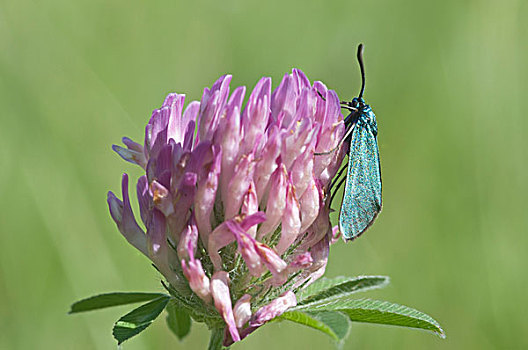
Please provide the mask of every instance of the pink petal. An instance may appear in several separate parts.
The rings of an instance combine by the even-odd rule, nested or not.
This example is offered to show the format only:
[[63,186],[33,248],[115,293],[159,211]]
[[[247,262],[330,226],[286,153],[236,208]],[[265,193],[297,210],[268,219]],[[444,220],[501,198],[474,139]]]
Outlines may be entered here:
[[341,111],[341,107],[340,102],[338,96],[336,92],[332,90],[328,90],[327,97],[325,114],[324,121],[322,123],[325,128],[328,128],[343,120],[343,117]]
[[224,271],[219,271],[212,275],[210,290],[213,297],[215,306],[226,323],[230,334],[234,342],[240,341],[240,337],[236,325],[234,317],[228,284],[229,280],[228,273]]
[[194,260],[194,257],[196,250],[198,242],[198,229],[194,217],[191,217],[190,221],[183,231],[180,238],[177,249],[179,260]]
[[122,191],[123,201],[119,200],[112,192],[109,192],[107,201],[108,203],[110,212],[113,219],[116,223],[120,231],[130,244],[131,244],[148,257],[147,240],[145,233],[138,225],[134,217],[130,203],[128,191],[128,178],[127,174],[123,174],[122,181]]
[[155,179],[150,185],[149,189],[149,193],[151,196],[154,204],[164,215],[169,216],[174,212],[174,208],[172,202],[172,197],[168,189],[158,182]]
[[304,151],[296,158],[292,166],[291,170],[292,182],[295,188],[297,195],[300,199],[313,178],[314,154],[314,148],[316,139],[314,136],[312,140],[306,147]]
[[151,213],[151,217],[149,220],[149,224],[147,232],[148,246],[148,250],[149,256],[160,273],[173,285],[177,285],[179,282],[178,278],[170,267],[170,261],[176,261],[176,255],[172,249],[168,249],[166,231],[166,222],[165,217],[159,210],[155,209]]
[[[342,155],[339,150],[334,150],[338,145],[345,133],[345,129],[343,121],[343,117],[341,113],[339,99],[334,91],[329,90],[327,94],[327,100],[325,108],[324,122],[321,124],[321,128],[319,131],[318,140],[315,148],[316,152],[321,153],[333,151],[331,154],[320,155],[315,157],[314,172],[315,176],[319,177],[324,171],[328,172],[327,169],[333,160],[338,164],[337,166],[341,165]],[[335,173],[331,174],[325,173],[322,179],[325,186],[329,180]]]
[[146,167],[147,161],[144,153],[143,146],[140,145],[125,137],[122,140],[127,147],[126,149],[122,147],[117,145],[113,145],[112,149],[117,153],[125,160],[132,163],[136,164],[144,168]]
[[174,146],[173,140],[172,142],[158,147],[156,155],[151,154],[151,156],[147,164],[146,169],[147,177],[150,183],[151,181],[156,180],[162,184],[167,187],[170,185],[170,181],[172,165],[172,154]]
[[[242,248],[239,245],[239,249],[246,248],[247,243],[248,241],[255,245],[255,241],[251,236],[246,233],[252,226],[262,223],[265,219],[265,214],[261,212],[256,213],[245,217],[238,216],[219,225],[209,236],[208,249],[207,249],[215,270],[221,270],[222,266],[222,260],[218,252],[223,247],[236,240],[241,240],[241,235],[244,235],[244,239],[241,242]],[[243,252],[248,255],[248,257],[252,262],[255,258],[255,254],[248,250]],[[258,263],[254,265],[251,261],[249,265],[253,266],[255,270],[258,269]],[[250,247],[249,247],[246,249],[255,249]]]
[[236,240],[235,236],[232,232],[228,227],[226,221],[214,229],[212,233],[209,235],[207,252],[208,251],[210,258],[215,270],[221,270],[222,266],[222,260],[218,252],[221,248]]
[[177,143],[183,144],[184,140],[184,136],[187,128],[187,124],[188,120],[183,120],[182,115],[183,107],[185,99],[185,95],[173,93],[168,95],[163,105],[170,108],[170,114],[168,126],[167,137],[169,139],[173,139]]
[[211,140],[218,124],[220,116],[229,95],[229,84],[231,80],[231,75],[226,75],[219,78],[213,85],[210,91],[205,90],[201,101],[199,117],[198,129],[199,141]]
[[262,260],[264,264],[272,274],[274,278],[273,284],[278,285],[282,284],[286,281],[287,275],[287,263],[279,257],[275,251],[264,244],[256,241],[254,241],[256,251]]
[[310,250],[311,255],[313,260],[313,265],[307,270],[311,273],[309,277],[309,282],[304,286],[306,286],[314,282],[324,274],[328,261],[330,240],[327,234],[323,239],[313,246]]
[[306,269],[312,266],[313,262],[313,259],[310,252],[303,252],[305,253],[300,254],[293,258],[293,259],[288,265],[287,269],[289,274],[297,271]]
[[296,306],[297,304],[295,294],[291,291],[287,291],[282,295],[271,302],[267,305],[262,307],[255,313],[250,322],[250,326],[259,326],[269,321],[282,314],[291,307]]
[[310,82],[309,80],[303,72],[299,69],[294,68],[292,71],[292,75],[294,79],[295,84],[297,87],[299,91],[301,91],[305,88],[310,88]]
[[300,233],[301,225],[299,205],[295,192],[294,186],[290,182],[287,187],[286,202],[286,206],[282,218],[281,236],[279,242],[275,248],[278,254],[281,255],[286,252],[286,251],[296,239]]
[[322,195],[321,191],[318,187],[315,181],[312,176],[310,183],[308,187],[300,199],[299,204],[300,204],[301,224],[300,233],[305,232],[313,223],[317,217],[319,212],[320,206],[320,195]]
[[[221,270],[222,266],[222,260],[218,252],[218,250],[236,240],[241,241],[241,234],[245,235],[243,241],[239,242],[239,250],[245,249],[248,241],[254,243],[254,239],[246,233],[251,227],[265,221],[265,215],[261,212],[256,213],[245,217],[238,216],[219,225],[212,233],[209,237],[208,248],[208,252],[212,262],[216,270]],[[253,260],[256,255],[248,250],[243,252],[245,254],[249,254],[248,258]],[[251,262],[247,265],[253,266],[256,270],[258,267]],[[246,249],[252,249],[251,247]]]
[[170,173],[170,189],[173,194],[177,190],[184,172],[185,172],[185,168],[192,152],[184,149],[181,144],[174,144],[172,148],[172,152],[171,156],[169,160],[171,164],[169,171]]
[[214,155],[213,146],[210,141],[202,141],[192,151],[189,159],[185,169],[188,172],[196,173],[198,177],[196,181],[201,182],[208,176],[208,167],[214,160]]
[[167,136],[168,130],[168,126],[170,115],[170,107],[163,107],[160,109],[154,110],[151,118],[147,127],[146,144],[147,149],[149,152],[149,158],[156,157],[160,149],[166,144],[168,140]]
[[261,226],[258,231],[258,239],[261,239],[274,231],[278,226],[282,217],[286,204],[287,182],[287,174],[285,166],[281,164],[274,172],[271,176],[270,181],[270,187],[268,199],[266,207],[266,221]]
[[238,214],[243,200],[243,197],[247,192],[251,183],[254,170],[254,165],[253,156],[250,154],[249,156],[243,155],[235,168],[235,171],[232,178],[229,183],[226,196],[227,201],[224,201],[225,218],[229,219]]
[[257,84],[251,94],[242,116],[242,127],[244,136],[242,140],[242,151],[248,154],[254,147],[258,136],[263,134],[268,122],[270,111],[271,79],[264,76]]
[[290,124],[287,124],[283,122],[285,127],[290,128],[292,127],[294,122],[297,122],[303,119],[307,119],[315,124],[315,120],[314,116],[316,111],[317,101],[319,97],[312,87],[307,88],[303,88],[300,93],[299,99],[297,101],[297,108],[295,113]]
[[[255,186],[253,181],[251,181],[249,188],[243,200],[241,211],[242,215],[249,215],[253,214],[257,212],[259,208],[257,195],[255,190]],[[257,227],[253,225],[247,232],[250,236],[255,237],[257,232]]]
[[186,108],[182,118],[183,122],[182,123],[187,126],[187,128],[184,136],[183,149],[187,150],[191,150],[193,145],[193,141],[196,124],[196,120],[200,107],[200,103],[197,101],[193,101]]
[[241,136],[240,129],[240,110],[236,106],[234,111],[228,115],[228,119],[222,130],[219,134],[219,143],[222,149],[222,166],[221,183],[220,181],[221,189],[222,199],[225,203],[228,198],[228,186],[233,176],[235,164],[239,153],[240,141]]
[[[326,85],[319,81],[314,81],[313,88],[317,95],[316,111],[314,116],[314,120],[318,123],[324,125],[325,121],[325,114],[327,106],[328,96],[327,98],[328,90]],[[323,98],[320,97],[322,94]]]
[[262,223],[266,220],[266,215],[262,212],[256,212],[256,213],[244,217],[243,216],[241,220],[236,220],[239,221],[242,230],[247,231],[253,226]]
[[166,226],[166,222],[165,217],[161,211],[155,209],[151,212],[152,216],[151,219],[150,224],[147,230],[148,245],[150,258],[155,262],[164,260],[164,264],[167,264],[167,247]]
[[250,320],[251,316],[251,303],[250,305],[251,297],[249,294],[244,294],[235,304],[233,309],[235,321],[237,328],[241,328]]
[[283,113],[282,118],[289,123],[295,113],[296,107],[296,100],[297,94],[293,78],[290,74],[285,74],[284,78],[279,85],[274,91],[271,98],[271,117],[273,121],[277,121],[279,113]]
[[194,212],[196,216],[197,223],[202,241],[207,246],[208,237],[212,230],[211,225],[211,216],[215,201],[218,185],[219,177],[221,169],[222,152],[219,146],[213,146],[214,159],[210,166],[209,171],[206,176],[198,185],[194,205]]
[[211,301],[212,285],[208,278],[205,274],[199,259],[190,260],[188,263],[182,259],[181,262],[183,272],[189,283],[190,289],[199,296],[203,300],[207,303]]
[[123,145],[124,143],[127,147],[129,149],[133,151],[139,152],[143,152],[144,150],[143,146],[135,142],[129,138],[127,137],[123,137],[122,139]]
[[314,176],[320,180],[321,184],[325,187],[329,184],[341,166],[343,160],[346,153],[349,148],[347,142],[343,142],[340,147],[329,154],[325,155],[316,156],[314,159]]
[[183,177],[180,186],[173,199],[174,203],[174,213],[168,217],[168,220],[170,236],[172,242],[178,242],[180,234],[189,219],[190,215],[189,210],[194,200],[196,189],[197,175],[194,173],[186,172]]
[[227,226],[234,235],[237,241],[238,250],[245,262],[250,274],[257,277],[261,275],[265,270],[261,263],[261,258],[257,252],[255,248],[254,240],[245,232],[242,229],[238,223],[234,220],[230,220],[226,222]]
[[294,123],[285,135],[282,141],[281,148],[281,159],[288,170],[291,169],[291,166],[299,154],[304,148],[305,144],[309,143],[314,135],[314,131],[312,121],[308,118],[302,118],[299,123]]
[[239,153],[240,139],[242,137],[240,123],[240,113],[245,92],[245,87],[240,87],[235,89],[225,109],[225,113],[222,114],[220,118],[220,122],[215,134],[214,139],[215,144],[220,144],[222,151],[222,174],[220,184],[221,188],[222,198],[225,202],[228,184],[234,170],[234,165]]
[[[329,217],[330,209],[328,206],[329,201],[325,204],[323,204],[323,198],[320,197],[320,209],[317,217],[313,223],[308,230],[308,235],[304,238],[302,243],[299,249],[308,249],[328,235],[331,234],[332,230]],[[319,196],[324,196],[321,192]]]
[[197,101],[192,101],[187,107],[184,112],[182,117],[185,124],[186,124],[190,121],[196,121],[197,116],[199,111],[200,105],[201,104]]
[[257,161],[255,173],[257,198],[258,197],[261,203],[267,199],[267,193],[269,186],[271,175],[278,168],[277,160],[280,154],[281,148],[281,132],[277,126],[273,126],[269,132],[269,136],[268,138],[262,154]]
[[149,213],[151,209],[151,201],[152,199],[149,193],[149,187],[147,177],[144,175],[139,178],[136,186],[140,212],[140,215],[144,224],[147,225],[148,223]]

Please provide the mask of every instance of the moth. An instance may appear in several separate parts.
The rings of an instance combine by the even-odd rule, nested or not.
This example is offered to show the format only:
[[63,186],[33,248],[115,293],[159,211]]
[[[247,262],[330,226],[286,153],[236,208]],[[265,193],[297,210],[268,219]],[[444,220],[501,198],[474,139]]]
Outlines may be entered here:
[[[334,188],[331,201],[340,187],[345,183],[344,193],[339,216],[339,229],[344,238],[348,241],[354,240],[367,230],[374,221],[381,210],[382,204],[382,188],[379,152],[377,142],[378,127],[375,115],[369,105],[365,103],[363,96],[365,85],[365,71],[363,61],[363,45],[359,44],[357,53],[357,57],[361,73],[362,83],[359,95],[350,102],[341,102],[341,106],[350,112],[344,120],[345,128],[345,135],[336,149],[340,147],[342,143],[347,142],[349,146],[348,159],[348,164],[340,170],[330,188]],[[341,176],[346,168],[346,176]],[[334,150],[322,154],[332,153]]]

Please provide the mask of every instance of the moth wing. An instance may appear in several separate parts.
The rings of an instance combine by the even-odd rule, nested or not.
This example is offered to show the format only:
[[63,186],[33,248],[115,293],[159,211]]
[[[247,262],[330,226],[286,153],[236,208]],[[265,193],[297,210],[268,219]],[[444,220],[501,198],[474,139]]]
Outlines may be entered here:
[[381,195],[381,178],[379,154],[376,137],[371,126],[360,117],[355,125],[350,144],[350,149],[347,176],[342,205],[340,213],[339,222],[340,230],[346,240],[352,240],[360,236],[374,221],[381,209],[382,202]]

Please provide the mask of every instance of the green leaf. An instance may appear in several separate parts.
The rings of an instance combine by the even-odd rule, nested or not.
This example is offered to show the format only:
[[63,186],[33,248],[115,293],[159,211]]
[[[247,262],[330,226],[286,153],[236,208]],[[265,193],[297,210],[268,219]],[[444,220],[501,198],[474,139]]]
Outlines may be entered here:
[[159,315],[167,305],[170,299],[171,298],[165,295],[158,298],[137,308],[120,318],[115,324],[112,332],[114,337],[118,342],[119,345],[126,340],[136,335],[148,327]]
[[316,312],[327,311],[338,311],[347,315],[351,321],[400,326],[426,330],[445,338],[445,333],[436,320],[424,313],[406,306],[395,304],[390,302],[367,299],[346,300],[342,299],[338,299],[330,300],[326,299],[311,303],[294,307],[290,311]]
[[389,278],[385,276],[361,276],[357,277],[340,277],[329,279],[323,278],[310,285],[297,293],[298,305],[306,304],[325,299],[344,298],[361,291],[365,291],[386,286],[389,282]]
[[191,325],[191,319],[189,315],[185,309],[178,306],[176,302],[172,301],[167,305],[166,310],[168,314],[166,318],[167,325],[176,336],[181,340],[189,333]]
[[348,335],[350,328],[350,322],[347,316],[340,312],[330,311],[314,312],[292,311],[287,311],[277,318],[279,320],[287,320],[307,326],[318,330],[328,335],[337,342],[342,342]]
[[109,293],[97,295],[79,301],[72,304],[70,314],[95,310],[110,307],[146,301],[152,300],[167,295],[159,293],[128,293],[116,292],[114,293]]

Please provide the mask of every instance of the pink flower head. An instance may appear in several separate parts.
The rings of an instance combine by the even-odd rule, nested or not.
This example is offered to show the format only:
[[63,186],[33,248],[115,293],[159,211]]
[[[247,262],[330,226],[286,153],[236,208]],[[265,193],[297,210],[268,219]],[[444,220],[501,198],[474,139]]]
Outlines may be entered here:
[[[335,150],[343,136],[345,128],[337,94],[320,82],[311,83],[301,70],[294,69],[291,74],[286,74],[277,88],[272,92],[271,78],[262,78],[250,94],[247,104],[243,106],[245,86],[230,90],[231,75],[222,76],[211,87],[205,89],[201,101],[194,101],[185,106],[183,94],[169,94],[159,109],[154,110],[146,127],[143,146],[123,137],[125,147],[113,146],[114,150],[124,159],[141,167],[145,172],[136,185],[141,219],[146,229],[141,228],[134,218],[128,192],[128,175],[123,175],[121,201],[110,191],[108,201],[111,215],[124,237],[150,259],[171,285],[173,292],[188,296],[193,292],[209,316],[212,307],[217,310],[219,319],[225,322],[231,340],[236,341],[297,303],[293,289],[312,282],[324,272],[328,258],[328,248],[334,236],[329,219],[329,186],[345,155],[341,149]],[[276,295],[275,299],[269,302],[269,295]],[[262,296],[268,295],[264,306]]]

